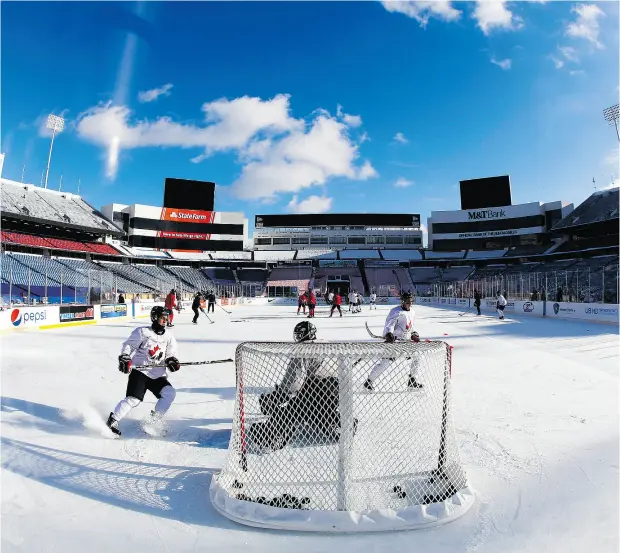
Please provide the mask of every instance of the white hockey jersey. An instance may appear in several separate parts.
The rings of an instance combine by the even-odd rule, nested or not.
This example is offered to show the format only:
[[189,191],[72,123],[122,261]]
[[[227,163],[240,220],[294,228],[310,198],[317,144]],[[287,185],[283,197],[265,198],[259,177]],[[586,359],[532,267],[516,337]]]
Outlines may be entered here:
[[334,295],[331,291],[328,295],[328,301],[331,302],[332,302],[334,298]]
[[500,294],[497,299],[497,305],[505,307],[507,305],[507,301],[504,297],[504,296]]
[[415,318],[415,312],[411,309],[408,311],[404,310],[401,306],[395,306],[389,313],[386,319],[383,333],[383,337],[389,332],[393,333],[396,338],[401,339],[410,339],[414,329],[413,326]]
[[[178,355],[178,346],[176,340],[170,333],[166,332],[160,335],[154,332],[151,327],[138,327],[133,331],[127,340],[123,343],[121,354],[127,354],[132,356],[132,370],[138,370],[142,372],[147,376],[154,379],[166,376],[166,368],[163,363],[166,358]],[[134,367],[154,363],[162,364],[162,366],[134,369]]]
[[350,292],[348,295],[348,297],[349,303],[354,304],[356,303],[356,296],[355,292]]
[[370,301],[371,303],[375,303],[377,298],[376,293],[375,294],[374,292],[370,294]]

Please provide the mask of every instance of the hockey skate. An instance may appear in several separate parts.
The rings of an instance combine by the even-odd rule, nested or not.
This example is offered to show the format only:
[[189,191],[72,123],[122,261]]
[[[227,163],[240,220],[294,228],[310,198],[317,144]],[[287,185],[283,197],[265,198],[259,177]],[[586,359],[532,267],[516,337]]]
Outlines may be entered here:
[[423,388],[423,385],[417,381],[414,376],[413,378],[410,374],[409,379],[407,384],[408,388],[419,389]]
[[141,426],[144,432],[150,436],[155,437],[162,437],[166,435],[168,430],[166,425],[163,420],[163,417],[157,413],[152,409],[148,418],[141,423]]
[[107,420],[106,425],[115,435],[121,436],[121,432],[119,428],[118,427],[118,421],[113,417],[113,413],[111,412]]

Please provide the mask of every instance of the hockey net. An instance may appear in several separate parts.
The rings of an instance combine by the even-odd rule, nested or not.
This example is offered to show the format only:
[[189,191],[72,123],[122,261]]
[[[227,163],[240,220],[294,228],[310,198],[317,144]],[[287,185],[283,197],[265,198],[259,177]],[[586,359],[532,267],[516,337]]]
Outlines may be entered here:
[[[416,343],[281,343],[247,342],[239,345],[236,352],[237,389],[228,459],[224,469],[213,480],[211,492],[213,503],[220,512],[240,522],[263,527],[329,530],[416,528],[446,522],[467,511],[473,500],[459,456],[451,415],[451,350],[447,343],[436,341]],[[348,516],[344,522],[325,523],[325,513],[381,514],[373,518]],[[384,371],[373,380],[372,391],[363,386],[375,366],[380,363]],[[301,519],[284,514],[283,509],[305,511]],[[316,527],[307,522],[317,513],[324,515]]]

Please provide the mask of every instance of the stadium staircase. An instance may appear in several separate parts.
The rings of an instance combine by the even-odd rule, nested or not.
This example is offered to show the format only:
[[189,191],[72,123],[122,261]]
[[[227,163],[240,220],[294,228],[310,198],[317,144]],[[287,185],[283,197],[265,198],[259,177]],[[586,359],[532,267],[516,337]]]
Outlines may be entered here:
[[360,271],[361,276],[364,287],[364,294],[365,296],[369,296],[370,292],[370,288],[367,276],[365,270],[364,261],[362,260],[358,260],[358,267]]

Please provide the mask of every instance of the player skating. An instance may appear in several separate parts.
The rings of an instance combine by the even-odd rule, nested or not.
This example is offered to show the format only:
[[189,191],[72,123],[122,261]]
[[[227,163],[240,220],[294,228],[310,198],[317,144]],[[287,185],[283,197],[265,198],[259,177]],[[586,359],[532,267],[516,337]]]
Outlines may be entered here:
[[497,302],[496,306],[499,317],[500,320],[504,320],[504,310],[507,304],[507,301],[500,291],[497,296]]
[[374,308],[376,311],[377,305],[376,307],[376,302],[377,296],[375,292],[371,292],[370,297],[369,304],[370,302],[369,309],[369,310]]
[[197,293],[193,301],[192,306],[192,311],[194,312],[194,316],[192,322],[194,324],[198,324],[199,312],[199,310],[203,310],[202,306],[203,296],[201,293]]
[[206,299],[208,304],[207,309],[207,313],[212,312],[214,312],[215,302],[216,304],[216,299],[215,295],[213,291],[209,291],[207,294]]
[[336,293],[334,296],[330,314],[329,317],[332,317],[335,309],[336,310],[337,309],[340,314],[340,317],[342,317],[342,312],[341,307],[342,299],[339,293]]
[[121,400],[110,414],[106,424],[114,434],[121,435],[118,424],[129,412],[143,401],[146,391],[150,391],[158,400],[151,414],[151,423],[158,424],[170,407],[176,396],[175,390],[167,378],[167,371],[176,372],[181,367],[177,358],[178,348],[175,338],[165,329],[168,322],[168,310],[161,306],[154,306],[151,311],[152,326],[137,327],[123,344],[118,367],[119,371],[129,375],[125,398]]
[[356,298],[355,291],[353,290],[351,290],[348,295],[349,313],[352,310],[356,302]]
[[[251,441],[261,447],[274,450],[283,448],[301,425],[306,425],[312,430],[328,437],[339,437],[340,417],[338,409],[339,399],[339,388],[337,374],[337,368],[325,363],[321,357],[311,358],[291,358],[283,378],[274,391],[260,395],[259,403],[261,412],[269,417],[267,421],[253,424],[247,432]],[[294,339],[296,343],[313,342],[316,338],[316,327],[308,321],[302,321],[294,327]]]
[[308,318],[314,318],[315,314],[316,302],[317,304],[316,296],[313,290],[309,289],[306,293],[307,300],[308,304],[308,312],[309,310]]
[[299,315],[301,309],[303,309],[303,313],[305,316],[306,312],[306,307],[308,300],[306,293],[304,291],[298,298],[298,304],[297,315]]
[[[412,294],[408,292],[401,293],[401,304],[390,311],[385,321],[383,336],[387,343],[392,343],[398,340],[411,340],[417,343],[420,339],[418,333],[413,330],[413,326],[415,318],[415,313],[411,308],[413,302],[413,298]],[[374,382],[395,360],[395,358],[383,359],[374,366],[364,384],[365,389],[372,391],[374,386]],[[416,378],[419,366],[419,360],[416,355],[412,359],[410,374],[408,382],[408,387],[413,388],[423,388],[422,384],[418,382]]]
[[176,292],[173,288],[166,297],[165,302],[165,306],[169,312],[169,320],[166,327],[174,327],[173,323],[174,315],[173,308],[177,307],[177,303]]
[[327,300],[328,305],[333,305],[334,295],[333,291],[330,291],[328,295]]
[[474,306],[476,307],[477,311],[477,315],[481,315],[481,305],[482,297],[480,292],[476,289],[475,291],[474,289]]

